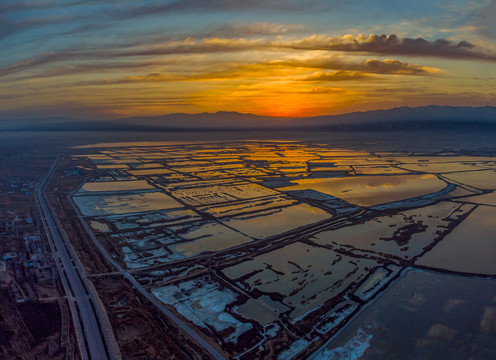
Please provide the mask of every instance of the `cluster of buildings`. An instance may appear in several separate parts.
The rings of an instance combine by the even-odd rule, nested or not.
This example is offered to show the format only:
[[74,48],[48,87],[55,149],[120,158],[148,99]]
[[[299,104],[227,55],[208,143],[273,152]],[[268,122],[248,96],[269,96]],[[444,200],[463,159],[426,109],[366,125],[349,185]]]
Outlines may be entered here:
[[43,287],[55,288],[54,284],[57,274],[55,265],[39,230],[39,225],[35,219],[36,211],[33,196],[36,185],[36,180],[29,178],[5,177],[0,180],[0,202],[2,206],[0,210],[0,286],[8,289],[17,302],[23,302],[29,300],[35,300],[41,297],[48,297],[49,292],[39,290]]

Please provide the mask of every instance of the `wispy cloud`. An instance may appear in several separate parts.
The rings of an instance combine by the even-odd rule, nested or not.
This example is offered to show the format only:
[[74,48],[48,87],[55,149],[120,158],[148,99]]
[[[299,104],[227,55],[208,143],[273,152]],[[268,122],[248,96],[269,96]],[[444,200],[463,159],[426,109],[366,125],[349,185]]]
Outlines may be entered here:
[[53,15],[28,19],[20,21],[14,21],[3,16],[0,9],[0,39],[6,38],[8,36],[20,32],[24,30],[46,25],[53,25],[51,24],[62,22],[68,19],[66,16],[58,15]]
[[[360,35],[356,36],[348,35],[337,37],[331,37],[323,35],[314,35],[306,38],[293,40],[273,39],[262,37],[206,37],[199,39],[192,37],[187,37],[180,39],[167,38],[162,41],[155,38],[153,43],[140,43],[139,39],[134,39],[128,43],[110,45],[106,47],[62,50],[42,53],[30,59],[25,60],[8,67],[0,68],[0,75],[6,75],[27,69],[52,63],[70,60],[93,60],[115,58],[174,55],[183,54],[199,54],[239,52],[244,51],[280,51],[286,49],[305,51],[325,51],[332,52],[386,55],[399,55],[496,61],[496,54],[485,51],[466,41],[460,41],[456,42],[444,39],[429,41],[422,39],[400,38],[393,34],[389,35],[376,35],[372,34],[368,36]],[[419,66],[406,65],[397,61],[382,61],[376,60],[364,64],[365,70],[378,73],[419,74],[432,73],[430,69]],[[233,26],[240,32],[248,33],[261,32],[280,32],[291,27],[278,24],[257,23],[250,26]],[[340,68],[335,64],[330,64],[336,68],[344,70],[363,70],[355,68]],[[231,25],[227,25],[222,31],[228,30]]]
[[178,0],[165,3],[156,2],[144,4],[134,4],[130,6],[120,7],[112,9],[112,13],[114,17],[123,18],[133,18],[146,15],[155,14],[179,12],[216,11],[231,11],[235,10],[239,11],[262,10],[291,11],[290,12],[303,10],[310,11],[317,9],[327,8],[325,1],[311,0],[303,2],[295,0],[288,0],[284,1],[276,0],[258,0],[244,1],[222,0]]
[[201,32],[206,37],[248,37],[255,36],[276,35],[280,35],[298,32],[306,27],[302,24],[287,24],[263,22],[256,22],[254,23],[229,23],[210,29],[206,29]]
[[479,31],[488,28],[484,25],[479,26],[469,25],[465,25],[463,26],[459,26],[450,28],[446,28],[440,29],[440,32],[447,33],[469,32]]
[[[134,20],[146,17],[153,18],[152,22],[157,20],[157,15],[170,16],[194,15],[223,12],[227,13],[235,11],[251,12],[266,11],[291,13],[297,11],[304,11],[309,12],[321,10],[330,7],[325,1],[317,0],[311,0],[303,2],[296,0],[281,1],[277,0],[261,0],[243,1],[221,0],[208,0],[137,1],[127,0],[108,0],[104,1],[86,0],[67,0],[63,1],[45,0],[1,0],[0,5],[0,39],[23,31],[30,30],[46,25],[53,25],[52,32],[57,33],[61,27],[76,27],[76,32],[90,32],[96,28],[108,28],[129,20]],[[270,35],[289,32],[296,27],[290,25],[274,24],[263,22],[252,24],[233,22],[208,30],[203,35],[208,36],[237,36]],[[61,31],[66,34],[71,32]]]
[[8,75],[32,68],[45,65],[56,62],[59,62],[72,59],[76,59],[76,53],[72,51],[61,51],[59,52],[44,52],[30,59],[25,60],[17,63],[9,67],[0,68],[0,76]]
[[374,76],[363,72],[351,71],[340,70],[335,72],[319,72],[307,77],[301,80],[308,81],[350,81],[367,79],[368,80],[372,80],[376,77]]
[[34,10],[50,8],[55,6],[54,0],[31,0],[27,1],[19,0],[3,0],[0,4],[0,14],[4,14],[12,12],[22,11],[29,10]]
[[[194,64],[189,64],[186,56],[179,59],[174,58],[163,62],[146,62],[95,64],[85,66],[56,68],[25,79],[53,76],[67,75],[72,73],[93,72],[105,72],[125,70],[139,70],[147,67],[170,68],[170,72],[153,72],[142,74],[78,82],[73,85],[82,86],[151,83],[210,81],[226,82],[230,81],[256,79],[294,81],[334,81],[377,80],[381,78],[375,74],[380,74],[433,76],[442,73],[439,69],[404,63],[393,59],[380,60],[376,59],[369,59],[362,62],[341,59],[337,60],[327,59],[320,61],[313,60],[303,61],[281,61],[250,63],[241,63],[223,62],[211,63],[201,68]],[[308,71],[317,69],[336,70],[332,72],[328,71],[314,72],[308,76]],[[176,68],[178,62],[182,63],[182,68]],[[186,69],[195,68],[194,72]]]

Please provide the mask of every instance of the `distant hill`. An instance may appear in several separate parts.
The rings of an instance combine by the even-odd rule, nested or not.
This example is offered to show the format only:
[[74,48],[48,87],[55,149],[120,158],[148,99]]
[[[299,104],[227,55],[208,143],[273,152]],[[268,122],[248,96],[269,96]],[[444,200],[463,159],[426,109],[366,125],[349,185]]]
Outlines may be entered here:
[[331,115],[302,118],[283,118],[262,116],[232,112],[226,112],[191,114],[181,113],[150,117],[132,117],[110,120],[87,120],[61,117],[51,118],[39,118],[8,120],[0,120],[0,130],[5,131],[172,131],[190,131],[239,130],[243,129],[258,130],[284,130],[299,129],[341,131],[381,131],[416,130],[496,130],[496,107],[487,106],[481,107],[430,106],[424,107],[400,107],[391,109],[349,113],[340,115]]
[[338,130],[358,131],[427,130],[442,129],[446,130],[467,129],[496,129],[496,107],[487,106],[483,107],[430,106],[423,107],[401,107],[385,110],[378,110],[362,112],[357,112],[340,115],[328,116],[320,116],[307,119],[309,126],[326,128]]

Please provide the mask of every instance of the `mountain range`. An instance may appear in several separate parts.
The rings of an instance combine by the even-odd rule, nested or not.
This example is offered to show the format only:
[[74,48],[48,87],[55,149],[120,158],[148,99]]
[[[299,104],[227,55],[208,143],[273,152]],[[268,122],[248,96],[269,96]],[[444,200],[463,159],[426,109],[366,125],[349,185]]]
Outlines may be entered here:
[[131,117],[108,120],[89,120],[65,117],[50,117],[0,120],[0,131],[173,131],[204,131],[227,130],[306,130],[339,131],[388,131],[411,130],[492,130],[496,131],[496,107],[491,106],[479,107],[444,106],[426,106],[424,107],[400,107],[391,109],[356,112],[338,115],[329,115],[301,118],[270,117],[232,112],[225,112],[190,114],[180,113],[149,117]]

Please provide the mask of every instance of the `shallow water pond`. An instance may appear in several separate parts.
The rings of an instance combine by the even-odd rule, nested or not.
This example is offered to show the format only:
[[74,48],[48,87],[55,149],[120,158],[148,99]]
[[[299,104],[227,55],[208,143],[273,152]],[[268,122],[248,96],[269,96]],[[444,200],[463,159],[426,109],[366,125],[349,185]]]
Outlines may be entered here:
[[192,241],[178,244],[170,248],[173,252],[178,253],[185,257],[193,256],[200,253],[208,251],[219,251],[250,242],[251,239],[229,228],[214,222],[209,222],[196,228],[192,228],[183,233],[183,231],[188,228],[183,226],[173,227],[169,228],[173,231],[182,231],[178,234],[181,238]]
[[165,194],[160,192],[148,192],[143,193],[112,195],[104,195],[98,196],[94,195],[84,196],[74,196],[74,201],[84,216],[96,216],[121,214],[152,211],[182,207],[182,204]]
[[443,175],[448,179],[470,186],[480,189],[496,189],[496,172],[490,170],[488,171],[478,171],[466,172],[447,174]]
[[291,182],[297,185],[280,188],[278,189],[282,191],[302,190],[311,189],[340,198],[355,205],[362,206],[371,206],[393,202],[437,192],[446,187],[446,183],[433,175],[427,174],[423,175],[402,175],[380,176],[363,176],[339,178],[304,179]]
[[459,225],[430,251],[417,261],[417,264],[456,271],[471,273],[489,274],[496,275],[496,208],[489,206],[479,206]]
[[385,255],[391,254],[408,260],[421,253],[423,249],[448,231],[448,226],[459,217],[472,209],[474,205],[462,205],[458,203],[442,202],[434,205],[412,210],[405,211],[394,215],[378,217],[358,224],[320,233],[314,236],[311,240],[319,245],[352,248]]
[[119,181],[97,182],[89,182],[84,184],[80,191],[81,192],[101,192],[124,191],[141,190],[145,190],[156,189],[144,180],[137,180],[135,181]]
[[330,218],[330,214],[316,207],[311,206],[307,204],[300,204],[281,208],[273,209],[252,214],[235,216],[227,220],[222,220],[224,224],[237,230],[251,237],[259,239],[275,235],[295,229],[299,227]]

